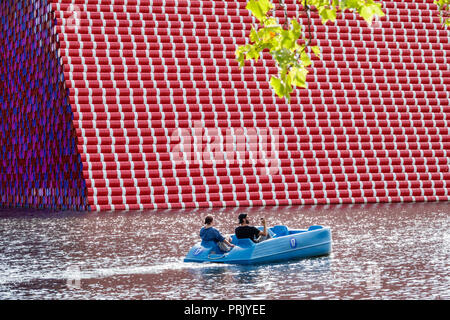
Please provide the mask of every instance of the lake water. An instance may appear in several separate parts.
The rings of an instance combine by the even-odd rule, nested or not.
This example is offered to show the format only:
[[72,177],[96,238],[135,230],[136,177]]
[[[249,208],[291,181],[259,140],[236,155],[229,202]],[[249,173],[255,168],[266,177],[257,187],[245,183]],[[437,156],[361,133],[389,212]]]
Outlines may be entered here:
[[[382,204],[204,209],[180,211],[175,210],[144,212],[104,213],[65,213],[24,210],[0,209],[0,300],[9,299],[450,299],[449,253],[450,249],[450,203],[411,203],[407,204]],[[306,228],[311,225],[318,224],[332,227],[333,249],[329,256],[281,263],[248,266],[184,263],[183,258],[191,246],[199,240],[198,233],[206,214],[215,215],[215,226],[224,233],[231,234],[237,225],[237,216],[243,212],[247,213],[255,223],[264,215],[269,225],[284,224],[292,228]]]

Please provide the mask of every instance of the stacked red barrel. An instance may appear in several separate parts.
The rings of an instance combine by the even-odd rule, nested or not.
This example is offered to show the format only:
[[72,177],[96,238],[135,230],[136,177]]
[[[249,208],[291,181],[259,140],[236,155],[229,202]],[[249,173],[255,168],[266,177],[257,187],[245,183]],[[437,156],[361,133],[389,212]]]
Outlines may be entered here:
[[[8,48],[2,52],[9,64],[28,65],[35,78],[40,79],[36,58],[44,60],[45,70],[51,70],[51,85],[30,86],[34,83],[23,76],[3,82],[2,111],[7,120],[2,120],[2,184],[7,189],[2,204],[19,203],[13,198],[37,188],[9,181],[19,150],[16,145],[27,145],[26,160],[34,181],[51,181],[52,186],[68,185],[81,207],[88,205],[93,210],[140,210],[164,208],[387,202],[446,201],[450,200],[450,68],[450,31],[441,24],[437,7],[432,0],[406,0],[382,1],[385,17],[379,18],[370,26],[354,13],[339,14],[337,22],[324,25],[313,11],[311,30],[314,41],[321,49],[321,59],[314,58],[308,77],[308,89],[297,89],[289,104],[275,96],[269,86],[270,77],[277,72],[273,60],[263,59],[240,70],[235,59],[235,49],[246,42],[254,20],[245,8],[247,1],[186,0],[40,0],[32,3],[54,13],[55,33],[47,38],[36,26],[49,23],[41,20],[22,24],[22,32],[12,36],[13,11],[20,12],[25,8],[6,9],[13,1],[2,4],[2,34],[8,37]],[[29,97],[19,92],[32,87],[28,121],[45,131],[15,139],[5,136],[14,126],[23,127],[21,115],[15,115],[13,105]],[[45,54],[16,61],[10,42],[32,34],[37,44],[47,47]],[[288,16],[298,15],[303,25],[307,24],[301,1],[286,0]],[[2,77],[12,77],[9,67],[2,63]],[[61,147],[44,147],[56,139]],[[55,196],[54,192],[45,198],[49,204]],[[51,152],[53,160],[35,160],[48,157]],[[53,97],[42,101],[35,97]]]

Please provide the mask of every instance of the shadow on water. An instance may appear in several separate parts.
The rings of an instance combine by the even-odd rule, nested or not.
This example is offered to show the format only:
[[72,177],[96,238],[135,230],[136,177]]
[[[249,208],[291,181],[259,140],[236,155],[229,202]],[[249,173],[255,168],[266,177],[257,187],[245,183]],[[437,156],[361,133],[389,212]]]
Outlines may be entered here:
[[257,275],[262,271],[274,271],[282,274],[297,273],[322,273],[330,271],[330,265],[331,261],[329,256],[325,256],[321,257],[317,257],[306,259],[298,259],[289,261],[246,265],[232,264],[207,263],[197,264],[203,266],[190,269],[189,270],[192,274],[204,276],[208,278],[212,275],[218,275],[231,273],[236,276],[236,279],[243,279],[251,281]]

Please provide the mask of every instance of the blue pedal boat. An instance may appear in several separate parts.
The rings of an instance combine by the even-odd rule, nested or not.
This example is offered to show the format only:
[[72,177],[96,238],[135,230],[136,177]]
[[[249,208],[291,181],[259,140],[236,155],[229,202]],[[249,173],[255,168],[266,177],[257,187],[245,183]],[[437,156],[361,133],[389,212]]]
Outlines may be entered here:
[[259,243],[255,243],[249,239],[237,239],[235,235],[232,236],[232,242],[235,246],[230,252],[222,252],[215,242],[211,241],[203,241],[193,246],[186,255],[184,262],[209,262],[235,264],[255,264],[284,261],[305,258],[327,255],[331,253],[332,240],[330,228],[317,225],[311,226],[306,230],[300,229],[290,229],[283,225],[278,225],[268,229],[271,238]]

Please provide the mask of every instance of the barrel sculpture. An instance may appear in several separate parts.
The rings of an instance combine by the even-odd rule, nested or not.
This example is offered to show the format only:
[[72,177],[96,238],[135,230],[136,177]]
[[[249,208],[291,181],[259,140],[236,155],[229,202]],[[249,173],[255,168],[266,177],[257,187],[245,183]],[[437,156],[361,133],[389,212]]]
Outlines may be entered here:
[[[269,85],[270,76],[277,72],[274,63],[267,55],[257,63],[249,63],[241,70],[235,58],[236,46],[246,43],[254,19],[245,8],[246,0],[5,0],[0,3],[1,27],[0,75],[0,182],[1,206],[98,211],[237,206],[433,201],[448,201],[450,197],[449,153],[450,149],[450,31],[441,23],[437,6],[430,0],[406,0],[382,1],[385,15],[370,26],[354,13],[346,12],[333,23],[322,24],[317,14],[313,11],[311,30],[315,45],[321,47],[321,58],[314,57],[308,76],[308,88],[294,91],[290,105],[275,95]],[[286,0],[290,17],[302,11],[301,2]],[[301,23],[307,24],[306,15],[300,14]]]

